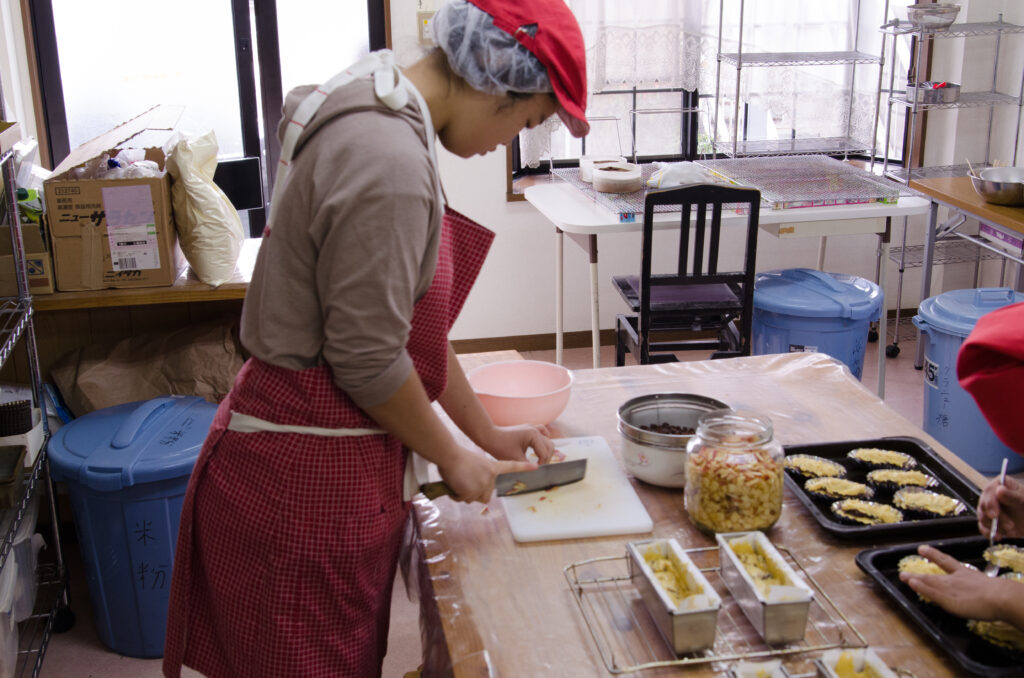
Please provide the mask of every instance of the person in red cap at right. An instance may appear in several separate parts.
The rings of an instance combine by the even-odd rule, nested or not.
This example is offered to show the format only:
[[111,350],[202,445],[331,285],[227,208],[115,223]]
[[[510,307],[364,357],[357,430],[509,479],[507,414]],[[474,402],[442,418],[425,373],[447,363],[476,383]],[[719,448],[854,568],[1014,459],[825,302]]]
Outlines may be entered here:
[[[960,385],[970,393],[998,438],[1016,453],[1024,455],[1024,303],[1017,303],[990,312],[981,317],[958,351],[957,372]],[[913,589],[952,614],[971,619],[1005,622],[1018,630],[1017,638],[1024,651],[1024,585],[1005,578],[990,578],[930,546],[920,546],[918,552],[944,569],[948,575],[901,575],[901,579]],[[992,523],[998,516],[996,539],[1024,537],[1024,485],[1007,475],[1003,484],[995,477],[984,489],[977,508],[979,530],[986,538],[990,534]]]
[[[324,84],[291,91],[280,130],[281,152],[269,221],[243,307],[240,340],[251,355],[218,412],[193,470],[183,504],[171,585],[163,672],[176,678],[185,664],[212,678],[365,678],[380,675],[387,644],[391,595],[411,498],[419,486],[412,451],[434,463],[459,502],[488,502],[498,473],[537,468],[524,454],[531,447],[542,464],[556,453],[545,432],[533,426],[496,427],[473,392],[448,341],[448,333],[480,269],[494,234],[446,206],[434,153],[435,141],[462,159],[486,153],[557,113],[574,136],[587,134],[584,37],[563,0],[453,0],[437,10],[431,25],[437,48],[407,68],[398,69],[390,52],[375,52]],[[435,401],[473,444],[459,441],[435,412]]]

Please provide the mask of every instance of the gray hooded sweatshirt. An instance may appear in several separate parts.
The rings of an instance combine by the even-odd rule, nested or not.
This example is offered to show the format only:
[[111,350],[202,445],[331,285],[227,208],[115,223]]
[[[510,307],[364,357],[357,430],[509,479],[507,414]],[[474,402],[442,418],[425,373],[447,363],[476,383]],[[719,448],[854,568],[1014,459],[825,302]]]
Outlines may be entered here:
[[[439,198],[439,181],[429,154],[424,119],[413,95],[404,108],[393,112],[375,97],[371,80],[363,78],[333,91],[299,137],[277,216],[262,244],[244,303],[241,322],[241,343],[253,356],[273,365],[296,370],[328,364],[336,384],[362,409],[386,401],[408,377],[414,365],[406,349],[414,303],[427,292],[435,270],[443,208]],[[279,137],[299,102],[314,88],[310,86],[291,91],[287,98]]]

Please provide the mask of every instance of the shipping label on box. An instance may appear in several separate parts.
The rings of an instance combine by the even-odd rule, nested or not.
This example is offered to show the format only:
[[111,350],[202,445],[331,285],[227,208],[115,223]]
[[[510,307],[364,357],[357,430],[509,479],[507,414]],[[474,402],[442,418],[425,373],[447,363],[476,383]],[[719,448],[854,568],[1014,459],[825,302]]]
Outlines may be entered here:
[[101,188],[106,216],[112,267],[114,271],[160,269],[159,243],[157,233],[152,194],[149,185],[105,187]]

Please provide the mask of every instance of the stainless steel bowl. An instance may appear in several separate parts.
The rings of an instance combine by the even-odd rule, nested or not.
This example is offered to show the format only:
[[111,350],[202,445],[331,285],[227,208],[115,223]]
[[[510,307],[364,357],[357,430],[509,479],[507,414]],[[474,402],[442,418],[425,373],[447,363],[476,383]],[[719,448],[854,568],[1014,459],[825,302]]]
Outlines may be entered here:
[[[1019,181],[998,181],[993,179],[1001,175],[998,174],[993,177],[988,170],[982,170],[981,177],[971,176],[972,183],[976,192],[988,203],[1007,206],[1024,206],[1024,184]],[[1013,169],[1011,168],[988,168],[992,169]]]
[[945,30],[954,22],[960,10],[960,6],[952,3],[919,3],[907,6],[908,20],[915,26],[931,31]]
[[924,104],[953,103],[959,99],[961,89],[960,85],[952,83],[946,83],[945,86],[938,88],[933,88],[930,82],[926,82],[915,85],[908,83],[906,90],[907,92],[906,97],[908,102],[915,102]]
[[700,417],[711,411],[730,408],[727,404],[709,397],[693,394],[659,393],[635,397],[625,402],[618,410],[618,429],[623,439],[622,452],[623,461],[627,470],[640,480],[664,487],[683,488],[685,484],[686,450],[693,433],[665,433],[642,428],[662,424],[667,424],[677,427],[696,430]]

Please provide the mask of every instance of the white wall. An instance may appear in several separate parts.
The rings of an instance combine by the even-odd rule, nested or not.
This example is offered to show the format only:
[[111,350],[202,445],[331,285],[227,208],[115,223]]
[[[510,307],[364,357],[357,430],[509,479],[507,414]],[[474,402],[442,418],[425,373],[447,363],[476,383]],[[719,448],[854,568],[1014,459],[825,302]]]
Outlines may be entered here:
[[[554,327],[555,236],[553,226],[527,203],[505,201],[505,150],[501,148],[489,155],[466,161],[441,151],[442,178],[451,206],[496,231],[497,237],[481,275],[452,334],[453,340],[551,333]],[[613,234],[599,237],[599,272],[602,329],[613,328],[615,313],[625,310],[609,279],[614,275],[634,271],[639,267],[639,237],[635,234]],[[582,250],[567,239],[565,247],[565,331],[587,330],[590,326],[588,262]],[[874,279],[876,236],[842,236],[828,239],[825,269]],[[757,252],[758,270],[816,265],[818,239],[780,241],[762,232]],[[423,52],[416,42],[415,10],[434,8],[432,0],[391,0],[392,39],[401,64],[415,60]],[[977,131],[976,123],[964,122],[965,130],[956,129],[956,116],[941,132],[928,130],[929,155],[961,156],[969,146],[980,142],[966,131]],[[1000,10],[1009,22],[1024,24],[1024,3],[1017,0],[960,0],[971,21],[993,20]],[[973,285],[973,265],[937,266],[932,293]],[[936,61],[952,64],[954,82],[964,59],[988,60],[989,55],[962,54],[964,40],[938,40]],[[901,306],[916,306],[920,296],[920,269],[907,269]],[[1017,45],[1007,56],[1004,49],[1003,66],[1020,78],[1020,63],[1024,63],[1024,36],[1014,36]],[[889,283],[886,291],[889,308],[896,307],[897,264],[887,261]],[[923,242],[924,218],[911,219],[907,237],[911,244]],[[902,235],[902,219],[893,223],[893,240],[897,245]],[[994,284],[998,266],[990,266],[982,284]],[[733,238],[734,257],[739,258],[742,245],[739,238]],[[1001,150],[993,154],[1008,160],[1013,151]],[[1012,92],[1019,92],[1020,82],[1004,85]],[[1014,106],[1011,127],[1017,122]],[[965,140],[950,143],[961,134]]]

